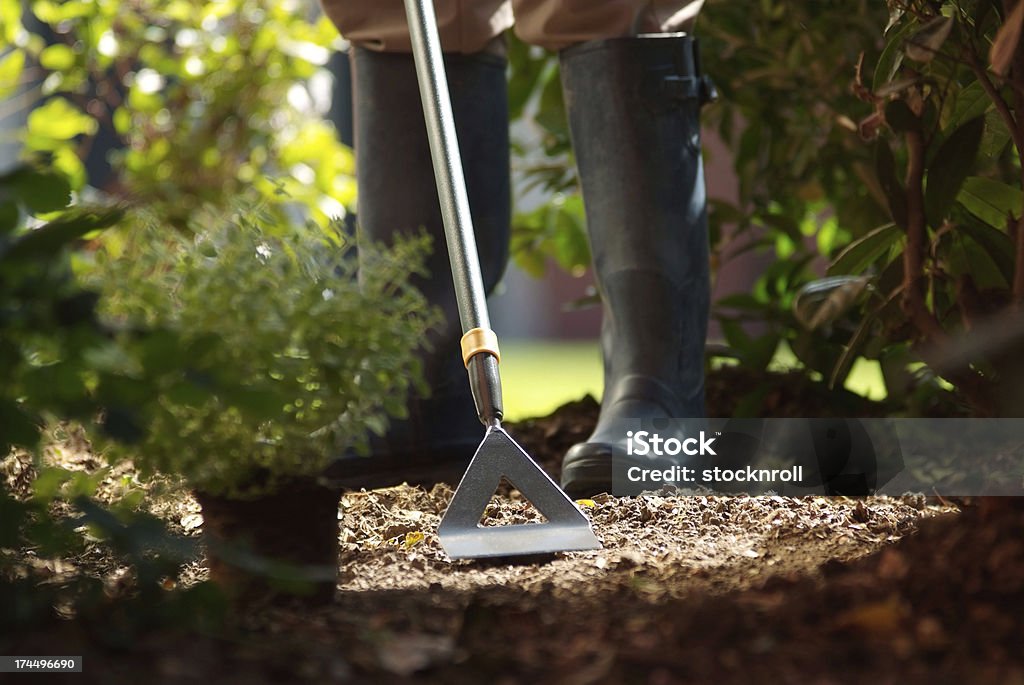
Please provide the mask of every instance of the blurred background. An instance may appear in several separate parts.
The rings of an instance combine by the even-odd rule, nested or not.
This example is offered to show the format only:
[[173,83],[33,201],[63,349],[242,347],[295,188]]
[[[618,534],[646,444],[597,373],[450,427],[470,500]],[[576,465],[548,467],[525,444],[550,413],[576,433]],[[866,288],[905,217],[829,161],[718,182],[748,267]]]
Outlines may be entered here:
[[[722,96],[702,113],[714,286],[708,360],[711,414],[757,415],[779,410],[808,413],[853,394],[872,403],[870,412],[916,415],[1013,414],[1019,400],[1007,381],[1018,371],[1010,351],[1016,332],[976,349],[965,344],[980,331],[998,330],[1024,297],[1020,172],[1021,133],[1011,64],[1014,21],[994,2],[761,2],[745,4],[709,0],[697,25],[705,67]],[[124,202],[159,207],[169,227],[185,228],[201,208],[228,204],[248,192],[293,221],[356,221],[347,46],[311,0],[175,0],[167,2],[0,0],[0,171],[28,161],[66,178],[73,202]],[[508,37],[514,184],[513,264],[492,300],[494,324],[503,341],[507,407],[512,418],[546,414],[564,402],[600,392],[599,316],[555,56]]]

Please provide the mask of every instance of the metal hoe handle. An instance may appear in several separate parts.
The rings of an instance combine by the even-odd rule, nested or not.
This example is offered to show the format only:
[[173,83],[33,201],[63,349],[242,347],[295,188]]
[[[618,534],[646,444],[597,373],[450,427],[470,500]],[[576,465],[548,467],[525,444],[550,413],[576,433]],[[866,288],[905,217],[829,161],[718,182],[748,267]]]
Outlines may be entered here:
[[[435,14],[432,0],[404,0],[437,186],[462,329],[465,334],[478,329],[490,332],[490,325],[469,205]],[[466,364],[479,418],[487,426],[499,424],[502,415],[501,389],[497,357],[487,349],[469,357]]]

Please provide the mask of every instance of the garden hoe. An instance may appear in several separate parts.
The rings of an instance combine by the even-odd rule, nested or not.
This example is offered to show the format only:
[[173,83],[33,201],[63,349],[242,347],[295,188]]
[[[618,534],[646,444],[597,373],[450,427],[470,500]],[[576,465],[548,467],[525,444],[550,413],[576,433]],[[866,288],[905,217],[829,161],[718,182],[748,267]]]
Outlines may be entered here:
[[[586,517],[501,426],[502,407],[497,338],[490,326],[449,93],[432,0],[405,0],[410,32],[461,323],[464,334],[461,345],[478,416],[486,428],[485,435],[459,485],[440,524],[438,534],[444,550],[452,559],[539,554],[601,548]],[[503,475],[547,518],[547,523],[486,527],[479,523]]]

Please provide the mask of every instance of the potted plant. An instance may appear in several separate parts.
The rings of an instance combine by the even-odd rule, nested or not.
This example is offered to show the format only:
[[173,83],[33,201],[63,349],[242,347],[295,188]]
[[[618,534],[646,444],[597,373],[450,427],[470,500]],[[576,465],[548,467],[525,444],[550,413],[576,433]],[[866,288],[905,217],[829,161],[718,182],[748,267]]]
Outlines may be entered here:
[[210,213],[196,222],[204,228],[190,235],[165,229],[156,220],[136,214],[122,230],[106,237],[96,257],[95,276],[103,293],[101,312],[121,333],[112,345],[109,363],[124,381],[102,401],[107,410],[99,420],[100,434],[117,437],[106,450],[112,459],[131,459],[143,474],[157,472],[183,477],[202,505],[211,578],[232,592],[250,595],[297,584],[321,599],[330,597],[335,587],[338,491],[320,476],[330,461],[346,450],[365,451],[369,432],[383,432],[389,417],[402,415],[406,393],[423,387],[419,364],[413,354],[439,316],[407,281],[409,273],[419,272],[427,246],[423,240],[404,241],[389,249],[363,251],[358,260],[338,229],[291,224],[262,211],[239,209],[229,215]]

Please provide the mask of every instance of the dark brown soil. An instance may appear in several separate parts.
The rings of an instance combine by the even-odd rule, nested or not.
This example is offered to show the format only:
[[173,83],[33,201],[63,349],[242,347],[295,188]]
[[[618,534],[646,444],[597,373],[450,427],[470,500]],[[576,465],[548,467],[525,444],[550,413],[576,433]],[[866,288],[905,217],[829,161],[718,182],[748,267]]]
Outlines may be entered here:
[[[332,604],[321,608],[236,609],[225,633],[183,632],[164,625],[135,630],[129,639],[111,640],[109,617],[85,616],[6,643],[4,648],[22,653],[86,654],[86,673],[66,679],[75,683],[281,682],[440,683],[1024,683],[1024,506],[1020,500],[992,499],[967,504],[963,512],[936,497],[823,498],[682,496],[668,490],[635,498],[598,497],[581,503],[605,548],[529,561],[452,562],[443,554],[434,531],[452,490],[442,484],[429,491],[406,487],[348,494],[341,499],[339,592]],[[514,427],[525,448],[552,465],[565,447],[587,434],[596,404],[584,400],[549,417]],[[495,499],[487,514],[495,522],[536,520],[537,512],[514,492]],[[180,497],[160,510],[187,534],[197,533],[201,519],[194,501]],[[192,567],[181,579],[185,585],[203,576]]]
[[[329,601],[334,591],[334,571],[338,556],[336,514],[341,489],[323,487],[311,481],[287,485],[272,493],[253,498],[239,499],[194,493],[202,509],[204,538],[209,578],[228,594],[250,601],[272,601],[283,583],[302,584],[304,593],[310,601]],[[251,558],[250,554],[277,560],[297,568],[282,567],[271,569]]]

